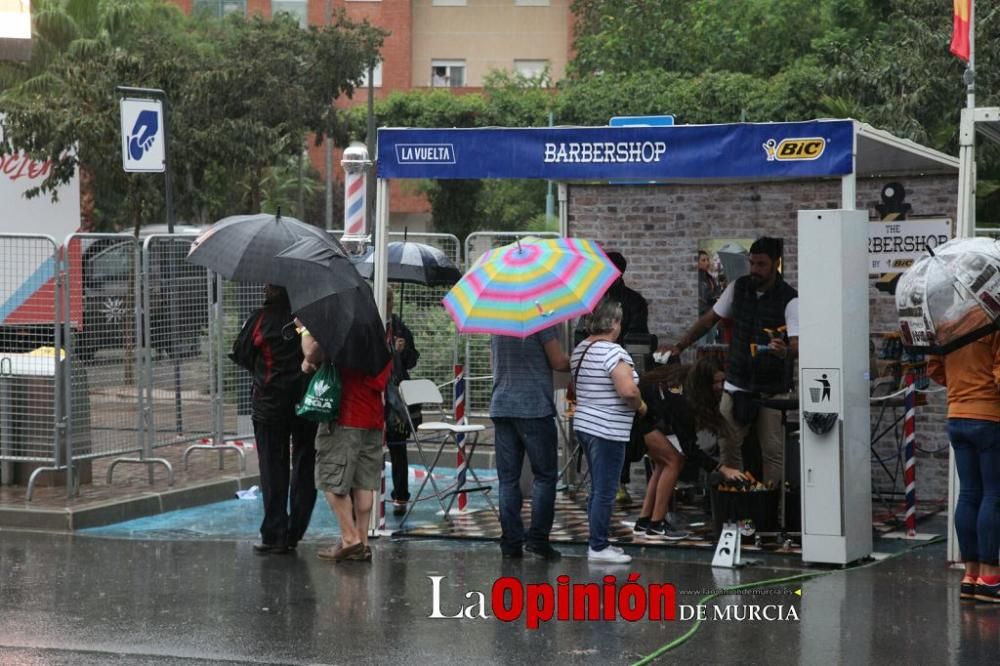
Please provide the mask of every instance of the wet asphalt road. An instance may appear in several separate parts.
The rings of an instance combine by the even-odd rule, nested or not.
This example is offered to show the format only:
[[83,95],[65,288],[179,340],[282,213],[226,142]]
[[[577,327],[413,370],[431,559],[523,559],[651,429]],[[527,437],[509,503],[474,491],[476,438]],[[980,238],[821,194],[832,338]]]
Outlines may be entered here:
[[[441,576],[439,609],[443,615],[456,615],[483,591],[490,615],[490,588],[499,576],[514,576],[526,583],[547,581],[555,587],[557,575],[568,574],[572,583],[601,582],[603,575],[639,573],[641,583],[670,582],[677,586],[677,601],[688,614],[703,590],[803,573],[802,564],[793,558],[766,557],[761,564],[737,572],[711,569],[706,552],[638,550],[632,565],[612,567],[588,565],[583,546],[562,547],[565,557],[558,563],[501,560],[495,543],[378,539],[373,563],[330,564],[314,557],[320,543],[303,543],[296,555],[263,557],[253,554],[250,541],[156,541],[5,531],[0,532],[0,664],[198,664],[277,663],[283,664],[632,663],[685,633],[694,621],[546,622],[536,630],[526,629],[526,614],[511,623],[492,619],[433,619],[432,576]],[[957,601],[958,572],[944,566],[944,545],[934,545],[870,567],[833,573],[802,583],[788,583],[766,594],[720,597],[721,618],[711,608],[696,634],[657,663],[931,663],[994,664],[1000,647],[1000,609]],[[771,606],[782,620],[739,620],[753,606]],[[801,586],[802,597],[790,593]]]

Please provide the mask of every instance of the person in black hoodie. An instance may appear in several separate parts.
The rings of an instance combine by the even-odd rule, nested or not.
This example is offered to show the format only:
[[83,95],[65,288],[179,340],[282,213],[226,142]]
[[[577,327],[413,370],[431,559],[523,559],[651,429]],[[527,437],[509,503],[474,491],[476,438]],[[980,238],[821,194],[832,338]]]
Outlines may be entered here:
[[[421,354],[415,347],[413,334],[399,316],[393,313],[394,305],[394,293],[391,286],[387,293],[387,311],[390,317],[387,327],[387,333],[391,341],[393,356],[392,381],[398,382],[410,379],[409,371],[415,367]],[[400,430],[391,428],[387,419],[386,438],[390,456],[393,482],[392,498],[394,515],[405,515],[410,497],[408,486],[408,472],[407,440],[410,434],[408,427]],[[418,404],[410,408],[410,417],[417,426],[421,421],[421,413]],[[386,407],[388,414],[388,403]]]
[[308,527],[317,497],[314,478],[316,423],[297,416],[295,410],[307,387],[307,378],[300,372],[303,357],[297,336],[285,337],[284,332],[293,320],[287,293],[283,287],[266,284],[264,305],[249,316],[235,342],[229,358],[252,373],[252,415],[260,472],[260,483],[264,505],[264,518],[260,528],[261,542],[253,547],[258,554],[284,554],[294,550]]

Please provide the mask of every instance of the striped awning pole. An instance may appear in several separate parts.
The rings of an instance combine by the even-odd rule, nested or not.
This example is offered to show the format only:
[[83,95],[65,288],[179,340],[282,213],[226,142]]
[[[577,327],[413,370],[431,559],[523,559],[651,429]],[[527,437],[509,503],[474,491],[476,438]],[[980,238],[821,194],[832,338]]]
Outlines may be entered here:
[[[464,433],[455,432],[455,438],[457,446],[456,475],[456,492],[458,492],[457,504],[459,511],[465,510],[467,503],[467,494],[461,491],[465,484],[467,463],[464,456],[463,447],[465,437]],[[466,425],[465,406],[465,390],[464,365],[454,365],[455,376],[454,391],[454,419],[456,425]]]
[[914,536],[916,532],[916,506],[915,483],[915,387],[913,374],[908,372],[905,378],[906,389],[904,395],[904,469],[905,491],[905,528],[908,536]]

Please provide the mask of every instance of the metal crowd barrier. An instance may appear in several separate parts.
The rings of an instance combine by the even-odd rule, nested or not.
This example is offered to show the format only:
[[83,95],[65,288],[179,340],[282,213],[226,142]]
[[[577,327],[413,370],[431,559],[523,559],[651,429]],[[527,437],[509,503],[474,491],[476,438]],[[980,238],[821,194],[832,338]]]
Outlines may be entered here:
[[[250,416],[250,376],[226,357],[245,318],[263,302],[262,285],[234,284],[184,260],[194,235],[152,235],[138,241],[130,234],[72,234],[61,247],[56,239],[42,235],[0,234],[0,483],[28,483],[28,500],[42,472],[66,472],[68,497],[89,479],[91,460],[115,456],[107,472],[109,484],[117,465],[131,463],[147,465],[151,484],[156,466],[165,467],[170,484],[174,483],[171,462],[154,454],[163,447],[186,443],[184,465],[193,452],[206,449],[218,453],[221,468],[223,451],[237,451],[242,469],[246,466],[241,440],[253,438]],[[487,412],[489,388],[488,336],[460,337],[440,302],[449,287],[394,283],[396,309],[412,332],[421,356],[411,375],[442,385],[454,379],[454,365],[464,362],[469,383],[469,415]],[[514,241],[518,234],[481,232],[469,236],[464,248],[453,234],[390,233],[390,241],[407,240],[437,246],[461,268],[470,264],[484,249]]]
[[63,262],[56,241],[50,236],[27,234],[1,234],[0,239],[0,481],[5,484],[33,482],[42,471],[65,468],[72,454],[61,445],[66,439],[59,430],[67,424],[63,417],[67,410],[65,377],[62,371],[62,327],[58,324],[63,306],[62,289],[65,278]]

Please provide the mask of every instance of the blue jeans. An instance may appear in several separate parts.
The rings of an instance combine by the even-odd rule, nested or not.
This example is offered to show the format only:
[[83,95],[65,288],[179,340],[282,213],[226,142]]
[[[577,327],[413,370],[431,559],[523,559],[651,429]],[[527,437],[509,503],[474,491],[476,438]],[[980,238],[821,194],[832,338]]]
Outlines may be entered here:
[[520,487],[520,480],[524,455],[527,453],[534,479],[532,490],[531,524],[527,534],[527,544],[532,545],[543,545],[548,543],[554,517],[555,492],[558,475],[558,440],[554,417],[536,418],[498,418],[492,418],[495,428],[495,449],[499,488],[499,509],[502,532],[501,548],[505,553],[520,550],[525,542],[525,535],[521,512],[523,498]]
[[948,433],[953,449],[960,487],[955,513],[955,526],[963,562],[977,562],[997,566],[1000,555],[1000,423],[985,420],[950,418],[948,422]]
[[619,478],[626,452],[626,442],[612,441],[576,430],[575,435],[582,445],[591,475],[591,492],[588,499],[589,535],[588,543],[592,550],[599,551],[609,547],[608,537],[613,506]]

